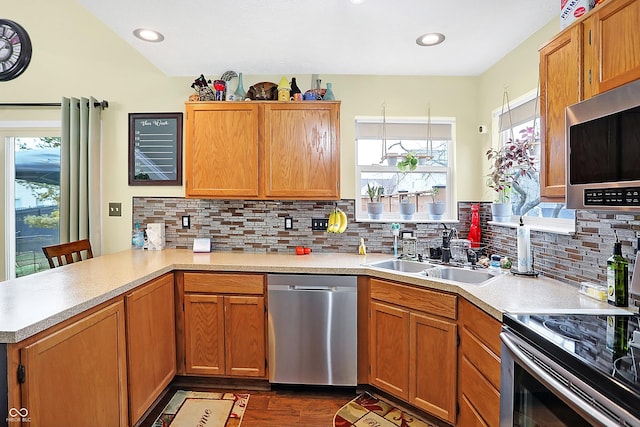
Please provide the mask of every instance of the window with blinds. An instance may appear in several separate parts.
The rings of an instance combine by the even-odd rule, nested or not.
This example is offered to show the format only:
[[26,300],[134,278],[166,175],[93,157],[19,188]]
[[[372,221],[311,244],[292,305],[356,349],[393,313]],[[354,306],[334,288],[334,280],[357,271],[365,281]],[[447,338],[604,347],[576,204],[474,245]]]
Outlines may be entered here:
[[[513,103],[514,107],[494,110],[497,122],[498,135],[500,144],[504,144],[510,140],[523,140],[531,133],[534,139],[532,153],[536,159],[536,172],[533,177],[522,177],[517,184],[513,186],[510,197],[514,217],[513,221],[518,222],[520,216],[531,217],[527,223],[535,222],[535,218],[553,218],[561,220],[553,224],[562,226],[565,219],[569,228],[573,227],[575,215],[574,210],[566,210],[564,203],[540,202],[540,178],[539,174],[540,168],[540,115],[539,98],[533,93],[520,100]],[[549,223],[554,221],[542,220],[542,223]]]
[[[360,199],[356,201],[356,219],[361,220],[377,220],[385,222],[419,221],[424,222],[431,220],[454,219],[457,213],[453,211],[451,165],[452,154],[455,131],[455,119],[402,118],[360,117],[355,121],[356,139],[356,193]],[[380,200],[383,206],[381,217],[375,218],[368,214],[367,206],[372,201],[367,190],[374,187],[381,187]],[[437,202],[444,204],[445,212],[440,219],[435,219],[428,214],[429,205]],[[398,166],[406,159],[409,152],[418,160],[414,170],[401,171]],[[401,202],[410,202],[415,204],[415,212],[410,218],[400,212]]]

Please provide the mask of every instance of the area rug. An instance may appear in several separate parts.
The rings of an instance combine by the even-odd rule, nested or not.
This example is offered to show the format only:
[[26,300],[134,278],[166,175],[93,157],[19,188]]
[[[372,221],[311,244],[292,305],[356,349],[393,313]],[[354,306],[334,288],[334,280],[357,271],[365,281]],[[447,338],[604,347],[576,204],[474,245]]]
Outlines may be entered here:
[[389,403],[378,398],[366,392],[364,392],[341,408],[334,417],[333,424],[334,427],[368,427],[372,426],[381,427],[436,427],[431,424],[424,421],[409,413],[400,410]]
[[217,427],[239,427],[249,399],[249,394],[223,393],[202,392],[177,390],[154,423],[152,427],[179,427],[188,426]]

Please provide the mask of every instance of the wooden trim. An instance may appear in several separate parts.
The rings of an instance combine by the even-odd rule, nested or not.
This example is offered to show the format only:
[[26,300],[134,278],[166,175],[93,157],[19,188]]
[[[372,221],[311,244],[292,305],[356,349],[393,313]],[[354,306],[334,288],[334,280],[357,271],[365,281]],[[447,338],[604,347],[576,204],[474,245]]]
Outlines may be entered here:
[[357,349],[358,355],[357,372],[358,370],[357,379],[358,384],[367,384],[369,373],[369,339],[370,289],[368,276],[358,276],[357,283],[358,289],[357,330],[358,340]]

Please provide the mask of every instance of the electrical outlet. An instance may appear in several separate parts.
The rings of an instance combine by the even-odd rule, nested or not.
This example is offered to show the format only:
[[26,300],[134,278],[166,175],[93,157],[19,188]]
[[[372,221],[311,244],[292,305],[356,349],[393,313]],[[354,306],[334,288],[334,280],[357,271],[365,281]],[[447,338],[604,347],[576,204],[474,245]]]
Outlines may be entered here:
[[109,202],[109,216],[122,216],[121,207],[122,203],[120,202]]
[[285,221],[284,226],[285,230],[289,230],[293,229],[293,218],[291,217],[285,217]]
[[324,218],[313,218],[312,221],[312,231],[326,231],[328,226],[328,219]]
[[190,217],[189,215],[185,215],[181,217],[182,228],[185,229],[190,229]]

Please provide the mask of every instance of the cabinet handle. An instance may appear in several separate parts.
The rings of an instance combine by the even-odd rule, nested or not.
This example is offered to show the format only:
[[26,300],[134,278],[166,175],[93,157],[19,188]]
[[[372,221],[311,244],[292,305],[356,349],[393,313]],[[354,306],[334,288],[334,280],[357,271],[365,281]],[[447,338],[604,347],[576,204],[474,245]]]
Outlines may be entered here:
[[588,41],[589,45],[592,45],[592,30],[589,30],[588,35]]
[[591,84],[592,82],[592,71],[590,68],[588,71],[588,83]]

